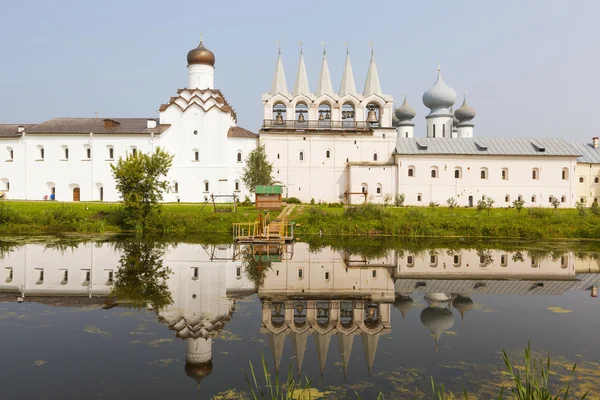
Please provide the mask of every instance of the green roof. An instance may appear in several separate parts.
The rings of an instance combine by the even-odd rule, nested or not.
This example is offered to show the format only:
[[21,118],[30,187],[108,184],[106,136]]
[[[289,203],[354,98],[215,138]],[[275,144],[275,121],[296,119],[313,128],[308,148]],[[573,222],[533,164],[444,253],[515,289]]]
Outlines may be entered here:
[[255,194],[282,194],[282,186],[278,185],[273,186],[261,185],[257,185],[255,189]]

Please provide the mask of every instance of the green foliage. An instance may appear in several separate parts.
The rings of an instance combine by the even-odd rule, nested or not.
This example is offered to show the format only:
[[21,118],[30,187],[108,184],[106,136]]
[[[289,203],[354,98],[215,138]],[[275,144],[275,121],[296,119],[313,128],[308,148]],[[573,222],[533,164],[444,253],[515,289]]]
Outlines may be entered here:
[[310,386],[311,382],[307,379],[303,388],[302,382],[296,383],[292,375],[292,368],[288,366],[288,375],[286,381],[280,383],[278,370],[275,374],[275,380],[273,381],[272,376],[268,369],[264,356],[261,351],[261,357],[262,373],[265,381],[263,385],[259,384],[252,362],[249,362],[250,376],[245,371],[244,373],[252,400],[289,400],[300,399],[310,398]]
[[344,212],[344,216],[352,219],[373,220],[385,218],[389,217],[390,215],[386,209],[380,205],[368,203],[352,207],[348,207]]
[[169,181],[165,179],[172,164],[173,156],[158,147],[153,154],[146,154],[139,152],[128,154],[126,158],[120,157],[116,164],[111,164],[113,176],[116,182],[116,188],[121,196],[126,214],[125,223],[129,226],[139,230],[151,225],[148,220],[151,214],[154,220],[160,216],[160,206],[159,202],[163,200],[163,193],[170,189]]
[[439,206],[439,203],[433,202],[435,201],[430,201],[429,203],[429,207],[432,208],[434,208]]
[[404,204],[406,197],[407,196],[403,193],[402,193],[395,196],[395,200],[394,202],[396,207],[402,207]]
[[311,198],[310,204],[313,205],[315,205],[315,199],[313,198]]
[[550,196],[550,202],[552,206],[555,210],[560,206],[560,200],[558,198],[554,196]]
[[1,201],[0,204],[0,224],[4,224],[13,223],[17,221],[18,220],[18,216],[17,214],[6,201]]
[[243,171],[242,180],[250,192],[255,192],[256,186],[263,185],[270,185],[273,183],[272,170],[272,166],[268,161],[264,145],[260,146],[250,152],[250,153],[246,159]]
[[240,204],[244,206],[249,206],[251,203],[251,199],[247,194],[244,198],[243,202]]
[[477,202],[477,204],[476,209],[478,214],[480,213],[487,208],[487,204],[486,200],[482,199]]
[[522,209],[524,205],[525,202],[521,199],[522,200],[517,199],[512,202],[513,206],[517,211],[519,214]]
[[590,209],[591,213],[596,216],[600,215],[600,208],[597,201],[594,201],[591,206]]
[[486,199],[486,207],[488,214],[488,218],[493,207],[493,205],[495,202],[492,198],[488,197]]
[[152,303],[154,308],[160,309],[172,303],[172,298],[167,283],[167,279],[172,272],[169,267],[163,265],[163,259],[166,243],[158,243],[151,240],[143,240],[134,238],[121,242],[119,246],[122,252],[118,268],[115,274],[115,282],[111,294],[120,300],[128,302],[138,309]]
[[288,204],[301,204],[301,202],[298,198],[294,197],[290,197],[284,200]]
[[446,200],[447,204],[450,209],[455,209],[453,208],[457,207],[457,202],[455,198],[453,197],[451,197]]
[[585,203],[581,202],[577,202],[576,204],[576,208],[578,212],[578,215],[582,217],[586,215],[587,213],[587,211]]

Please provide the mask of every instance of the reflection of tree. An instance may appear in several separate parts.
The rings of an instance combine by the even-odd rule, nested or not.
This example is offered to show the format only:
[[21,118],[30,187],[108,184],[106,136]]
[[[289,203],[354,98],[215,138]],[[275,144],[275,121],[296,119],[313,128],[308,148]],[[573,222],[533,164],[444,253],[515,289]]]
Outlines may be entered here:
[[166,246],[149,240],[130,239],[120,243],[119,247],[123,251],[119,263],[119,268],[115,275],[115,282],[112,294],[120,300],[126,301],[138,308],[150,303],[156,308],[160,309],[172,303],[172,298],[167,284],[167,280],[172,271],[169,267],[164,267],[162,258]]
[[481,250],[477,250],[477,254],[480,258],[480,266],[485,267],[489,266],[489,265],[493,264],[494,261],[491,250],[487,250],[479,249]]
[[254,246],[246,246],[242,251],[242,256],[244,268],[244,271],[247,277],[258,287],[262,286],[264,282],[266,271],[271,268],[271,262],[262,260],[261,254],[257,254],[255,250]]
[[520,251],[516,251],[512,256],[512,261],[515,262],[524,262],[524,260],[523,253]]

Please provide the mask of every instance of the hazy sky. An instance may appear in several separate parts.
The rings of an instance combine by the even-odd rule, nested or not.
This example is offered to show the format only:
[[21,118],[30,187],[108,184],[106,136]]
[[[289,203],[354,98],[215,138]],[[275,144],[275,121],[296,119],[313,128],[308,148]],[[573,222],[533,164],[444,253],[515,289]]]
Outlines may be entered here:
[[159,1],[149,0],[55,1],[1,0],[0,11],[0,123],[34,123],[57,117],[93,117],[96,110],[103,117],[157,117],[158,107],[187,84],[186,53],[197,45],[202,31],[205,45],[216,54],[215,86],[223,92],[238,114],[238,125],[257,132],[263,116],[261,93],[269,91],[275,66],[279,39],[289,90],[293,87],[299,56],[298,40],[303,42],[311,90],[315,92],[322,54],[321,42],[326,42],[329,64],[335,90],[339,88],[345,52],[344,42],[348,42],[358,90],[362,91],[370,54],[369,42],[375,42],[375,53],[383,92],[394,96],[399,106],[406,91],[411,105],[417,110],[415,134],[424,137],[426,109],[421,102],[422,93],[433,84],[440,61],[445,82],[459,93],[458,108],[464,91],[478,114],[474,120],[476,136],[562,137],[569,140],[586,141],[600,134],[598,111],[600,107],[600,1],[397,1],[206,1]]

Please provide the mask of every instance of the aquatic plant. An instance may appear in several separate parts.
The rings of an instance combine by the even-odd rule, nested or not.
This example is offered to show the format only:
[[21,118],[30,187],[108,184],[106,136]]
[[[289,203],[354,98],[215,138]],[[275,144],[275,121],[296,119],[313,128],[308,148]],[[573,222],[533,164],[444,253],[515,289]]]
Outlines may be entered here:
[[297,383],[293,378],[291,364],[288,368],[287,378],[285,382],[280,382],[278,370],[275,374],[275,380],[273,381],[272,376],[268,369],[264,356],[261,351],[261,358],[262,372],[265,382],[262,386],[258,381],[252,362],[249,362],[250,374],[244,373],[250,392],[250,398],[254,400],[264,399],[271,400],[280,400],[311,399],[310,388],[311,383],[306,377],[306,382],[303,386],[301,381]]

